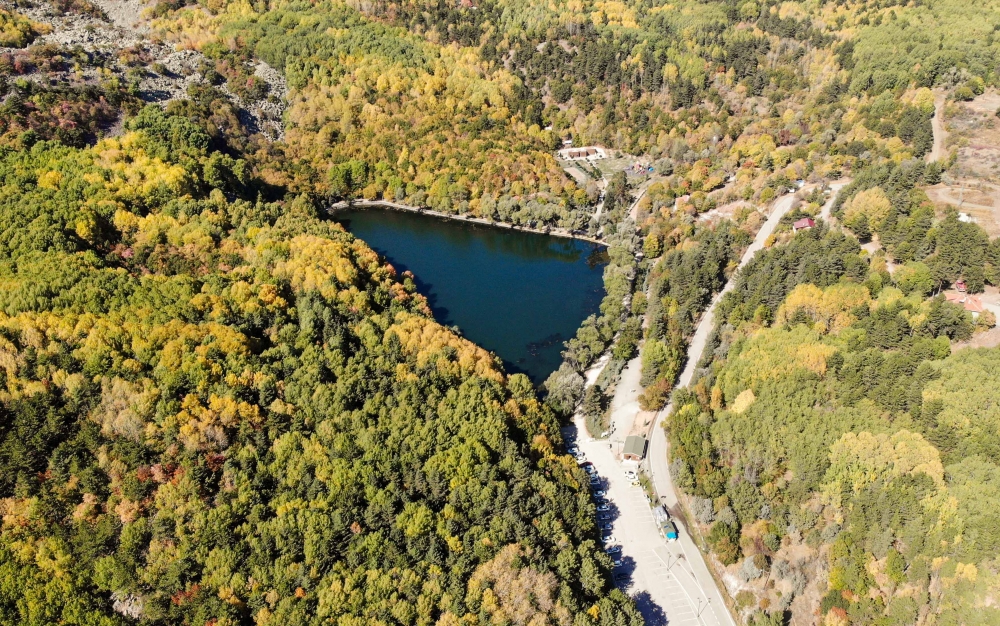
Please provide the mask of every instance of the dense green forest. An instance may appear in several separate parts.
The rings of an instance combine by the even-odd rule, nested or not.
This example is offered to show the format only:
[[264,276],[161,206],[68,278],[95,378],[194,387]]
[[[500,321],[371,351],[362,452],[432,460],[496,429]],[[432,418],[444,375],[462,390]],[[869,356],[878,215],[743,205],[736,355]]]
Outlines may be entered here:
[[212,137],[186,115],[172,115],[148,106],[128,122],[125,134],[82,149],[42,140],[27,150],[0,149],[0,209],[5,227],[0,236],[0,347],[3,372],[0,419],[0,622],[7,624],[250,623],[430,624],[499,623],[526,616],[558,624],[639,624],[632,604],[609,584],[607,558],[597,547],[593,507],[576,464],[558,452],[562,444],[555,419],[523,375],[506,376],[495,357],[433,322],[423,298],[406,289],[366,245],[317,215],[315,203],[305,195],[279,203],[257,202],[257,184],[243,161],[211,148]]
[[[104,16],[88,0],[17,1],[0,13],[0,624],[556,624],[625,626],[642,622],[630,599],[612,585],[582,473],[563,451],[559,422],[581,408],[592,435],[606,429],[608,395],[628,359],[642,355],[643,409],[675,406],[667,423],[673,474],[716,559],[747,588],[735,596],[737,610],[758,625],[814,614],[826,624],[997,624],[1000,447],[994,405],[998,350],[951,350],[995,322],[987,311],[975,318],[938,294],[962,279],[972,294],[1000,284],[1000,244],[956,212],[933,205],[922,189],[947,177],[951,156],[929,163],[935,97],[966,102],[998,86],[1000,0],[898,0],[562,0],[543,4],[515,0],[161,0],[150,8],[151,38],[202,54],[196,77],[174,75],[141,44],[118,50],[59,44],[38,16]],[[328,202],[359,197],[391,200],[521,225],[558,226],[604,237],[609,255],[602,306],[566,345],[565,362],[539,389],[431,318],[426,302],[367,246],[318,215]],[[692,329],[762,222],[760,208],[799,183],[851,178],[834,204],[831,223],[794,235],[786,222],[719,304],[716,328],[691,389],[673,390]],[[283,140],[271,142],[246,124],[245,102],[280,100],[256,71],[263,60],[289,84]],[[588,164],[575,179],[553,155],[565,143],[605,146],[615,162],[641,161],[643,173],[606,175]],[[148,107],[141,83],[151,76],[186,82],[186,96]],[[583,374],[608,350],[610,360],[595,385],[585,390]],[[785,220],[816,215],[823,196],[813,194]]]
[[[955,211],[936,218],[916,184],[923,182],[923,163],[905,162],[897,167],[877,167],[863,173],[836,201],[842,208],[864,200],[868,217],[880,214],[871,190],[888,197],[877,228],[889,255],[863,253],[856,238],[820,224],[758,254],[738,275],[716,311],[717,326],[692,388],[677,391],[666,426],[671,446],[671,474],[685,492],[715,557],[724,565],[738,565],[738,575],[748,583],[770,572],[776,583],[753,597],[737,598],[738,606],[776,615],[805,610],[813,593],[826,624],[990,624],[1000,619],[1000,613],[983,600],[1000,585],[995,562],[1000,536],[995,506],[1000,447],[993,431],[992,382],[1000,357],[996,349],[963,350],[952,355],[951,342],[970,338],[978,327],[995,323],[988,311],[975,319],[960,306],[933,294],[961,276],[979,276],[979,291],[994,246],[977,225],[958,221]],[[900,265],[890,274],[887,259]]]
[[[211,56],[232,90],[254,81],[244,68],[255,56],[284,71],[291,88],[287,143],[261,151],[254,163],[268,182],[342,197],[382,198],[513,223],[587,228],[587,208],[596,201],[597,187],[566,176],[551,154],[562,140],[601,145],[654,162],[665,194],[676,197],[692,194],[693,205],[705,211],[705,195],[770,201],[793,181],[814,174],[835,177],[876,156],[897,161],[927,153],[931,144],[932,87],[962,88],[976,94],[996,79],[992,33],[950,28],[956,12],[949,7],[905,7],[909,18],[899,18],[905,8],[871,4],[685,0],[670,4],[578,1],[538,5],[492,0],[481,2],[377,2],[205,2],[193,9],[166,3],[157,24],[163,37]],[[933,35],[925,31],[917,41],[905,29],[936,20],[941,13],[951,16],[935,28],[937,53],[925,50]],[[952,0],[960,15],[970,16],[971,3]],[[904,44],[907,54],[886,55],[881,49]],[[916,62],[925,52],[935,59],[931,65]]]

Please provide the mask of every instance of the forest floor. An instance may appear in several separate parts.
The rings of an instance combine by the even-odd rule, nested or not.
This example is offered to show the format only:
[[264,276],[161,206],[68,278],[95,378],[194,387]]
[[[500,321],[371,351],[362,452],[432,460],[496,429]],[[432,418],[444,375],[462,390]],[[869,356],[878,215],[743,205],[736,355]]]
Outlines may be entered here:
[[990,90],[968,102],[956,102],[945,106],[938,97],[933,121],[934,147],[931,154],[941,159],[947,159],[951,151],[955,153],[955,162],[940,184],[925,189],[930,199],[940,208],[950,205],[967,214],[992,237],[1000,236],[1000,119],[995,115],[1000,106],[1000,92]]
[[940,208],[951,206],[968,215],[987,232],[990,237],[1000,236],[1000,187],[991,183],[976,179],[961,179],[925,188],[926,193],[932,202]]

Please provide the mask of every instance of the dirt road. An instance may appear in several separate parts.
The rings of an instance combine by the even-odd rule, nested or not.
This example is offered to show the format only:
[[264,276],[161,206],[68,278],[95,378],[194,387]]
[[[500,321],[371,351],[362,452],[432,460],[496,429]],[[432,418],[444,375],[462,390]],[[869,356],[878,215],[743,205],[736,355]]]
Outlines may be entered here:
[[944,127],[944,117],[945,93],[937,93],[935,96],[935,112],[932,119],[933,139],[933,144],[932,149],[926,156],[926,161],[930,162],[942,160],[946,156],[945,147],[945,141],[947,136],[947,132]]

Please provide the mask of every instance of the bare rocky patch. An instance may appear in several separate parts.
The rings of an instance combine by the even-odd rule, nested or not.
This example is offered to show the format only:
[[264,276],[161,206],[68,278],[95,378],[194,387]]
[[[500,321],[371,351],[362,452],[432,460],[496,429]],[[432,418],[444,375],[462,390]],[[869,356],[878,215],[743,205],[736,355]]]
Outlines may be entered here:
[[[14,9],[35,21],[51,26],[51,32],[36,38],[35,45],[53,45],[68,49],[78,48],[104,61],[103,67],[125,84],[134,86],[133,93],[145,102],[165,105],[170,102],[187,98],[190,87],[208,83],[201,69],[214,63],[200,52],[192,50],[177,50],[153,36],[144,15],[150,4],[139,0],[94,0],[92,6],[97,10],[66,12],[46,2],[25,3],[0,0],[0,7]],[[268,85],[267,93],[261,98],[248,102],[222,85],[218,88],[236,107],[240,121],[251,134],[259,133],[271,140],[281,140],[284,135],[282,117],[287,104],[288,87],[280,72],[259,60],[252,72]],[[108,73],[98,68],[86,67],[64,72],[33,72],[22,78],[46,86],[61,84],[66,85],[97,84],[109,78]],[[0,53],[17,51],[0,48]]]

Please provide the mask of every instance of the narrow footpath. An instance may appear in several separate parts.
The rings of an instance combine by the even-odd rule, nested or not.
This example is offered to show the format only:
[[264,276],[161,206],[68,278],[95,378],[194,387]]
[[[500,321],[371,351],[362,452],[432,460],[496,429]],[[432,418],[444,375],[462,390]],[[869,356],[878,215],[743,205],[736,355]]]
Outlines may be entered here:
[[945,143],[947,136],[947,132],[944,126],[944,109],[947,95],[943,92],[935,94],[935,112],[932,118],[932,122],[933,142],[931,151],[926,154],[926,162],[941,161],[946,155]]

